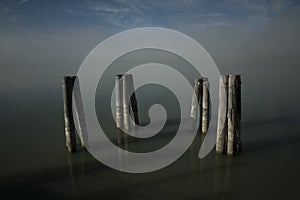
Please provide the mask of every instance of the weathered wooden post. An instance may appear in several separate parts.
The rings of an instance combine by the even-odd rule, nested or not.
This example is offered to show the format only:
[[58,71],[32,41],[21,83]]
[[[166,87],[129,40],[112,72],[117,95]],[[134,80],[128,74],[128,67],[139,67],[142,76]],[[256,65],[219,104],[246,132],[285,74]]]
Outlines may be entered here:
[[71,152],[75,152],[76,150],[76,139],[74,123],[73,117],[72,106],[72,94],[74,83],[75,82],[76,76],[64,76],[62,82],[63,95],[64,107],[64,114],[65,128],[66,146],[68,151]]
[[121,128],[123,123],[122,124],[123,118],[123,82],[122,78],[123,74],[119,74],[115,76],[115,84],[116,102],[116,126],[117,128]]
[[88,137],[87,131],[86,120],[83,108],[82,98],[79,81],[78,77],[77,77],[74,83],[73,92],[74,101],[75,105],[75,113],[77,120],[78,127],[78,132],[81,143],[81,145],[83,148],[89,146]]
[[194,84],[194,92],[192,98],[191,108],[190,119],[191,117],[190,125],[190,129],[193,130],[195,129],[197,117],[198,112],[198,108],[200,108],[200,120],[199,125],[200,125],[199,129],[201,130],[202,122],[202,97],[203,83],[203,79],[201,78],[197,78],[199,79],[195,79]]
[[134,125],[139,125],[139,120],[138,109],[136,96],[134,90],[134,85],[133,78],[132,74],[128,74],[128,78],[129,90],[131,96],[130,97],[130,106],[133,113]]
[[[237,145],[237,138],[238,136],[240,141],[240,127],[239,129],[240,123],[240,119],[241,111],[238,109],[242,109],[241,108],[240,98],[240,92],[237,90],[240,90],[241,80],[240,75],[229,75],[228,86],[228,133],[227,150],[227,154],[229,155],[233,155],[234,151],[236,151]],[[241,143],[240,145],[239,143],[239,149],[240,147]]]
[[202,133],[205,134],[207,133],[208,129],[209,107],[209,82],[207,77],[203,77],[203,83],[202,100]]
[[[219,90],[219,100],[218,119],[217,133],[216,146],[216,152],[219,153],[224,153],[222,152],[226,149],[227,143],[227,135],[228,127],[227,123],[228,123],[227,117],[228,107],[227,101],[228,97],[228,75],[222,75],[221,77],[220,75]],[[222,123],[223,118],[225,121]]]
[[130,91],[129,80],[129,76],[126,74],[124,74],[122,78],[123,84],[123,111],[124,125],[124,129],[126,130],[130,130],[131,128],[130,104]]
[[237,112],[236,121],[237,121],[236,128],[236,150],[237,152],[241,152],[242,150],[241,130],[241,85],[242,83],[240,74],[239,76],[238,74],[237,79],[235,85],[236,96],[236,100],[237,104],[236,103],[237,110],[236,114]]

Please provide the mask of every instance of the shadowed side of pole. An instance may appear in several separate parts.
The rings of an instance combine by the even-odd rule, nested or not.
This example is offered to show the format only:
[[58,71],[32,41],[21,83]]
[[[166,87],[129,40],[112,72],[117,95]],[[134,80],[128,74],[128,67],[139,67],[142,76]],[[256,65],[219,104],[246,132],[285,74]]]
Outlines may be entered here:
[[72,93],[74,84],[76,77],[77,76],[64,76],[62,82],[63,95],[64,107],[64,115],[65,129],[65,133],[66,145],[68,152],[75,152],[76,150],[76,139],[74,122],[73,118],[72,105]]
[[138,111],[137,100],[134,90],[134,85],[133,78],[132,74],[128,74],[128,77],[129,91],[131,95],[130,98],[130,104],[131,110],[133,114],[133,118],[134,122],[135,125],[139,125],[139,118]]
[[236,79],[235,86],[236,105],[237,110],[236,111],[236,152],[241,152],[242,150],[241,130],[241,113],[241,83],[242,85],[241,77],[239,74]]

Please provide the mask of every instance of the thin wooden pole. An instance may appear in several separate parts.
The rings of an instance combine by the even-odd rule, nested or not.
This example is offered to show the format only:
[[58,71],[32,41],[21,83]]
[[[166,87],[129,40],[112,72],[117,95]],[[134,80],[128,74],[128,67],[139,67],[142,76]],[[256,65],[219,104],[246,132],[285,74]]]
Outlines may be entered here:
[[73,92],[75,107],[75,114],[77,119],[78,125],[78,131],[82,147],[87,147],[89,146],[88,137],[87,131],[86,120],[83,108],[82,98],[79,81],[78,77],[77,76],[74,84],[73,91]]
[[117,128],[121,128],[123,124],[122,122],[123,120],[123,82],[122,78],[123,74],[119,74],[115,76],[115,83],[116,101],[116,126]]
[[64,115],[65,129],[66,145],[67,149],[70,153],[76,151],[76,139],[74,123],[72,108],[72,93],[74,84],[76,77],[77,76],[64,76],[62,82],[63,95],[64,109]]
[[241,82],[240,75],[229,75],[228,88],[228,133],[227,150],[227,154],[232,156],[236,148],[237,140],[237,136],[241,134],[237,131],[241,129],[237,127],[240,126],[240,116],[240,111],[237,110],[241,108],[238,105],[238,98],[239,92],[237,91],[239,87],[235,87],[238,85],[240,86]]
[[122,79],[123,81],[123,110],[124,128],[126,130],[130,130],[131,128],[130,105],[130,92],[129,79],[127,74],[124,74]]
[[[194,84],[194,91],[192,99],[191,108],[190,119],[191,117],[190,128],[192,130],[196,129],[195,128],[198,112],[198,110],[199,107],[202,108],[202,97],[203,83],[203,79],[201,78],[197,78],[199,79],[195,79]],[[199,129],[201,130],[202,122],[202,109],[199,109],[200,111],[200,120],[199,125],[200,125]]]
[[[131,115],[133,119],[132,124],[133,129],[131,130],[134,131],[136,135],[137,131],[137,126],[135,125],[139,125],[139,118],[138,109],[137,100],[135,92],[133,77],[133,75],[132,74],[128,74],[128,81],[130,94],[129,92],[130,96],[131,94],[130,99],[130,107]],[[135,142],[136,138],[137,137],[131,137],[129,138],[131,143]],[[130,148],[132,148],[131,146]]]
[[136,95],[134,91],[134,85],[133,78],[132,74],[128,74],[128,77],[129,91],[131,95],[130,98],[130,106],[133,113],[134,125],[139,125],[139,120],[138,109]]
[[[222,75],[221,77],[220,75],[219,92],[219,101],[218,120],[217,136],[216,145],[216,152],[219,153],[223,153],[227,145],[227,132],[228,128],[227,123],[227,118],[228,106],[227,102],[228,96],[228,75]],[[224,120],[225,120],[223,123],[221,122]]]
[[237,143],[236,146],[237,152],[241,152],[242,150],[241,130],[241,86],[242,82],[241,80],[241,76],[239,75],[236,80],[235,86],[237,107],[237,114],[236,118],[237,122],[236,129],[236,139]]
[[202,100],[202,133],[205,134],[207,133],[208,129],[209,107],[209,85],[208,78],[204,77],[203,78],[203,83]]

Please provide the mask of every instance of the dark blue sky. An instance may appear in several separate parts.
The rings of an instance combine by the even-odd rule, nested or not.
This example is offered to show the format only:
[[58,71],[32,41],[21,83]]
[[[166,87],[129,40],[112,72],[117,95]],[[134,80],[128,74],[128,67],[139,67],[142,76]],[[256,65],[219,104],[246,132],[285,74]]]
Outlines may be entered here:
[[72,1],[46,0],[42,1],[38,0],[1,0],[0,5],[1,27],[3,27],[1,32],[16,28],[24,28],[39,32],[56,31],[68,28],[82,28],[90,26],[108,29],[126,29],[143,26],[162,26],[172,28],[182,27],[187,28],[204,28],[207,26],[228,26],[243,23],[252,26],[262,25],[279,16],[299,12],[299,5],[298,1],[288,0],[248,1],[244,0],[212,1],[182,0],[102,0],[76,0]]

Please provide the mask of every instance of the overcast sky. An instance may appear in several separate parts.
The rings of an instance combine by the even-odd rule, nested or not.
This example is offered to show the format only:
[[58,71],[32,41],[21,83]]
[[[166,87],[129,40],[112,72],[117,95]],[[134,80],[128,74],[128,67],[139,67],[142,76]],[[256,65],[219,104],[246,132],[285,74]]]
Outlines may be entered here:
[[[219,1],[185,0],[74,0],[67,1],[51,0],[47,1],[31,0],[0,0],[0,75],[1,90],[12,90],[16,88],[29,88],[23,85],[39,85],[36,76],[45,76],[45,70],[60,80],[60,75],[69,73],[74,74],[87,54],[100,42],[112,35],[131,28],[147,26],[156,26],[174,29],[189,35],[203,45],[215,61],[222,73],[241,73],[245,82],[244,91],[251,96],[250,90],[257,96],[251,103],[257,106],[260,97],[266,93],[268,97],[263,104],[258,104],[274,112],[273,107],[268,107],[268,100],[277,98],[278,92],[291,97],[288,101],[287,105],[297,105],[300,99],[292,90],[299,89],[297,81],[299,72],[300,44],[299,40],[300,30],[300,2],[295,0],[273,0],[257,1],[237,0]],[[283,83],[282,87],[273,87],[280,79]],[[266,87],[266,91],[256,89]],[[275,106],[281,105],[279,100]],[[11,77],[16,77],[12,82]],[[57,84],[50,81],[49,84]],[[291,90],[282,89],[287,87]]]
[[[285,48],[290,56],[294,56],[299,45],[297,38],[299,34],[299,25],[300,6],[299,1],[285,0],[252,1],[240,0],[216,1],[178,0],[97,0],[86,0],[64,1],[53,0],[49,1],[27,0],[0,0],[0,63],[6,63],[15,62],[64,61],[84,55],[99,42],[112,34],[135,27],[150,26],[156,26],[174,29],[189,35],[200,42],[203,46],[208,48],[209,53],[225,61],[232,60],[227,54],[234,53],[242,54],[241,50],[246,51],[244,57],[249,53],[267,53],[270,49],[273,53],[282,54],[272,47]],[[260,52],[250,52],[254,48]],[[64,51],[64,56],[60,55]]]

